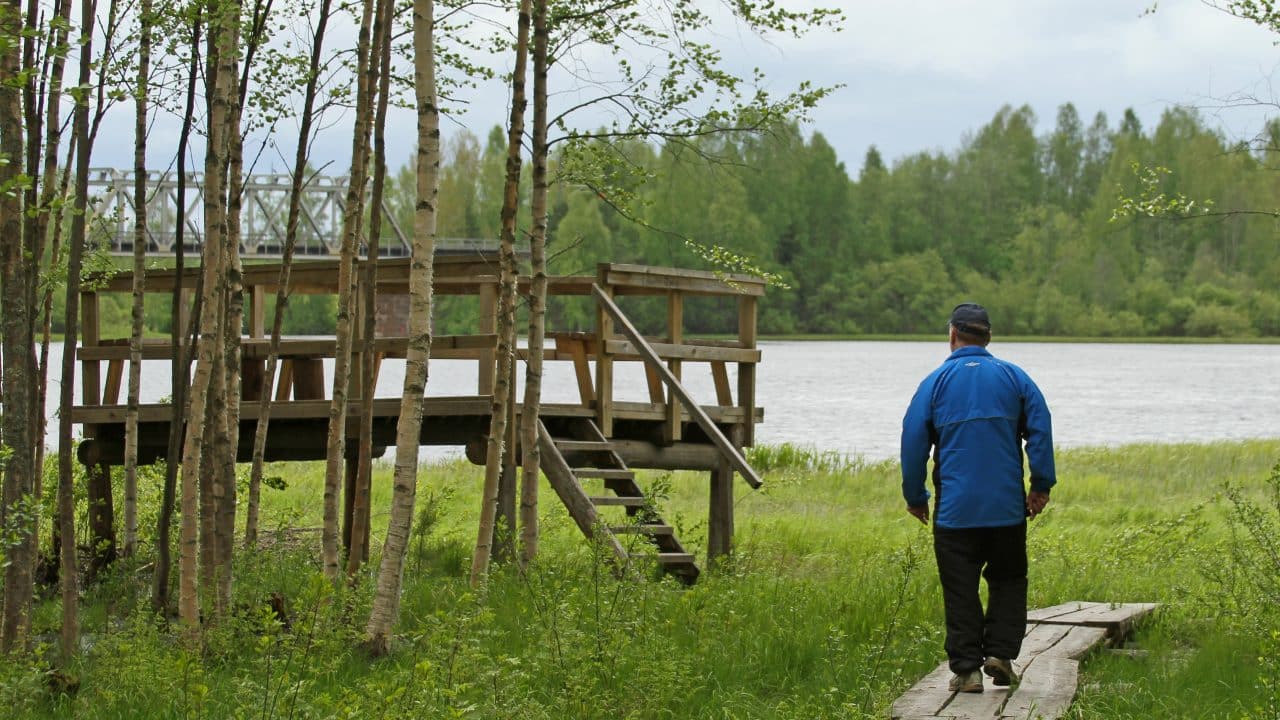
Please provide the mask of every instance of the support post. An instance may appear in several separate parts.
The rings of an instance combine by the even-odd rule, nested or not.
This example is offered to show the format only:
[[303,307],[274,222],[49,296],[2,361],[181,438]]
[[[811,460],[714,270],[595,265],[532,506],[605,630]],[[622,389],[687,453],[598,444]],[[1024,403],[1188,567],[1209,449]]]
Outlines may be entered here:
[[[666,416],[663,428],[663,439],[665,444],[669,445],[680,441],[682,434],[682,406],[674,391],[668,389],[666,399]],[[683,295],[678,291],[671,291],[668,295],[668,342],[673,345],[683,344]],[[677,381],[681,380],[682,364],[679,359],[672,359],[667,362],[670,371]]]
[[[613,338],[613,319],[598,303],[596,310],[597,322],[596,398],[597,423],[603,435],[608,439],[613,433],[613,386],[612,382],[613,368],[613,361],[607,349],[608,340]],[[603,263],[598,266],[598,286],[611,301],[614,295],[612,286],[608,284],[609,264]]]
[[344,459],[343,507],[342,512],[341,539],[343,550],[349,552],[351,545],[351,537],[354,513],[355,490],[359,468],[359,461],[357,457],[349,456]]
[[[496,333],[497,319],[497,300],[498,288],[496,280],[488,282],[482,280],[479,286],[479,333],[489,335]],[[495,384],[496,362],[496,350],[490,346],[479,353],[477,388],[477,395],[491,395]]]
[[87,465],[86,491],[87,495],[91,549],[91,557],[88,575],[91,579],[100,571],[112,563],[116,557],[116,541],[113,522],[114,515],[111,487],[111,467],[101,463]]
[[[738,441],[740,447],[754,445],[754,413],[756,402],[756,364],[743,362],[738,364],[738,399],[744,414],[742,438]],[[744,295],[739,298],[739,340],[743,348],[752,349],[757,348],[757,297]]]
[[[710,471],[710,488],[707,548],[709,569],[716,567],[720,559],[726,559],[731,555],[734,533],[733,468],[725,457],[721,457],[718,467]],[[737,449],[741,447],[741,430],[735,429],[731,434],[730,440]]]

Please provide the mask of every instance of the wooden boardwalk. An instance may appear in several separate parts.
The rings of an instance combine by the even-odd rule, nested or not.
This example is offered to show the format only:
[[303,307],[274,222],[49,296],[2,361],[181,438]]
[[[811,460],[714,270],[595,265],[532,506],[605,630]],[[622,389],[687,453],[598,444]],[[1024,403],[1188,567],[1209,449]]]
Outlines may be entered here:
[[1079,659],[1103,641],[1119,642],[1131,631],[1134,624],[1156,608],[1156,604],[1144,603],[1117,604],[1085,602],[1070,602],[1050,607],[1031,611],[1020,655],[1013,664],[1022,681],[1012,689],[992,686],[988,677],[984,693],[957,693],[947,690],[951,672],[945,662],[915,685],[894,703],[891,716],[896,720],[1052,720],[1062,716],[1072,703],[1076,691]]

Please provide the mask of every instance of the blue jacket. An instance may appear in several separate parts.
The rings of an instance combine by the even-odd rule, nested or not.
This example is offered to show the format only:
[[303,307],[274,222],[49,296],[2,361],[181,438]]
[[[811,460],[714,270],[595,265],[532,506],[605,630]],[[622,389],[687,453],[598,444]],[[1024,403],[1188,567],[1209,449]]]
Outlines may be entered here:
[[1038,387],[1021,368],[995,358],[984,347],[964,346],[952,353],[945,362],[922,381],[904,416],[901,444],[902,490],[908,506],[926,505],[930,495],[924,484],[931,446],[934,460],[933,483],[939,495],[935,511],[935,524],[944,528],[999,527],[1021,524],[1025,518],[1025,493],[1022,459],[1023,439],[1031,472],[1031,489],[1046,492],[1056,483],[1050,412]]

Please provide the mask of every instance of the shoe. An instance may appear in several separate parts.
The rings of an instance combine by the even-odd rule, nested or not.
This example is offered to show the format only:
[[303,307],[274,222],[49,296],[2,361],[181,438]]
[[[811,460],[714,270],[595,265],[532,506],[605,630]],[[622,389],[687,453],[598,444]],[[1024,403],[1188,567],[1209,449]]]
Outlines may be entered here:
[[949,683],[949,690],[953,692],[980,693],[984,691],[982,673],[978,670],[974,670],[970,672],[954,674]]
[[983,668],[986,675],[991,677],[994,685],[999,686],[1007,686],[1019,684],[1019,678],[1013,668],[1011,660],[1000,658],[992,657],[986,659]]

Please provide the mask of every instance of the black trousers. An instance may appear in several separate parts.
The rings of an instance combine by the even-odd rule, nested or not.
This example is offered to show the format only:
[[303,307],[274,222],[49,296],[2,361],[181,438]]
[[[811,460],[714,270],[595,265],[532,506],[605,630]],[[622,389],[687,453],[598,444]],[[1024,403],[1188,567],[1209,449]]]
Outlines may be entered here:
[[[1027,576],[1026,523],[1007,527],[951,529],[934,526],[934,548],[943,592],[946,624],[946,648],[952,673],[966,673],[980,668],[987,657],[1014,659],[1019,654],[1026,623]],[[984,613],[979,593],[979,575],[987,580],[989,601]]]

